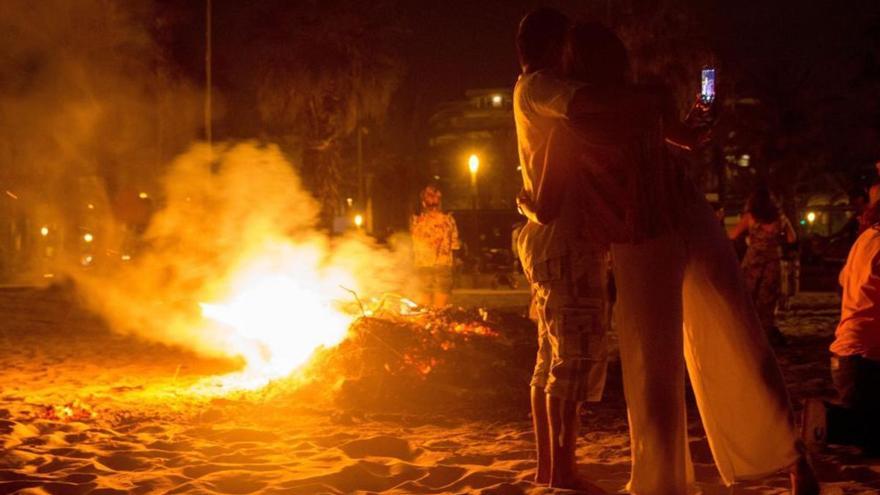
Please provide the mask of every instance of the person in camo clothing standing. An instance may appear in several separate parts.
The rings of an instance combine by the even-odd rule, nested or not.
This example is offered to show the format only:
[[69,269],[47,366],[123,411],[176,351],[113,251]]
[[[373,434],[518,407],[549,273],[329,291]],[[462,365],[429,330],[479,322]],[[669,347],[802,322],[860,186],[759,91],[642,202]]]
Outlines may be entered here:
[[418,303],[424,306],[444,307],[447,305],[453,284],[454,251],[460,249],[460,244],[457,226],[452,214],[444,213],[441,208],[441,192],[434,186],[428,186],[420,193],[422,210],[420,214],[412,217],[410,229],[413,241],[414,264],[418,273],[420,286]]

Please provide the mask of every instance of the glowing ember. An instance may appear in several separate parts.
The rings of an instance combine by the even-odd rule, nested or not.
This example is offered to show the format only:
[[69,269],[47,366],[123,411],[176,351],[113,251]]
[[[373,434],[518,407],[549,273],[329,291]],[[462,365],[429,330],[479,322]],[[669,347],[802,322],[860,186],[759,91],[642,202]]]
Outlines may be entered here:
[[82,403],[78,399],[63,405],[53,405],[45,406],[37,415],[43,419],[69,421],[82,421],[97,418],[97,413],[88,404]]
[[349,280],[335,271],[319,269],[317,260],[306,250],[289,247],[280,261],[269,256],[234,278],[230,297],[217,303],[200,303],[203,315],[220,324],[224,332],[228,354],[241,356],[247,362],[247,368],[235,381],[234,385],[244,388],[254,388],[262,386],[272,379],[287,376],[306,363],[317,349],[331,347],[339,343],[344,339],[355,316],[347,314],[335,307],[334,300],[349,296],[338,284]]

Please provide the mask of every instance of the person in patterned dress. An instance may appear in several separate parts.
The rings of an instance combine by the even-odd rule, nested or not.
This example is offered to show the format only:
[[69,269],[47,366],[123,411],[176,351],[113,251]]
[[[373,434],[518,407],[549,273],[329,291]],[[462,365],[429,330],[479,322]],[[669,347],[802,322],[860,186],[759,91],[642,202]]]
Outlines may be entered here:
[[746,210],[737,226],[730,233],[730,238],[735,239],[747,231],[748,248],[741,264],[747,286],[752,297],[762,325],[771,342],[779,344],[785,341],[784,336],[775,324],[776,307],[781,295],[781,265],[783,241],[793,243],[797,239],[796,234],[789,220],[780,211],[768,188],[762,186],[748,200]]
[[418,274],[420,284],[419,303],[424,306],[444,307],[447,305],[453,284],[454,251],[460,249],[460,244],[457,226],[452,214],[444,213],[441,209],[441,192],[435,186],[427,186],[421,193],[422,212],[412,217],[410,227],[413,243],[414,264]]

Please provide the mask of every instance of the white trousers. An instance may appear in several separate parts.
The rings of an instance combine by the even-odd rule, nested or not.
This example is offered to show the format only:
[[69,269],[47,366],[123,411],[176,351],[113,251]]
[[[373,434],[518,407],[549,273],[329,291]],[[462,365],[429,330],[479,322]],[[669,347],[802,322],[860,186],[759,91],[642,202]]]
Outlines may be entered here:
[[618,334],[631,437],[632,472],[628,490],[635,495],[680,495],[695,492],[694,477],[687,444],[684,373],[687,368],[713,457],[726,485],[740,480],[763,477],[793,464],[800,454],[800,446],[785,385],[775,357],[747,293],[734,251],[708,204],[700,198],[691,209],[686,233],[669,235],[638,244],[612,245],[612,252],[618,296],[614,314]]

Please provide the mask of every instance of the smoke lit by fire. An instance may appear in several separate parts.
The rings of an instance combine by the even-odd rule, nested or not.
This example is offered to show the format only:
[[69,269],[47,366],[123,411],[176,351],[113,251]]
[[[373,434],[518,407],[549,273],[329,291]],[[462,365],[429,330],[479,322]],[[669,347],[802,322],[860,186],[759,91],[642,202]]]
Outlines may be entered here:
[[194,350],[202,354],[243,359],[244,374],[237,386],[258,387],[268,380],[287,375],[306,362],[317,348],[333,346],[345,338],[352,320],[360,315],[352,307],[355,294],[368,295],[401,288],[406,280],[406,254],[378,246],[359,230],[334,239],[316,228],[318,204],[302,187],[294,168],[276,147],[248,144],[208,147],[200,144],[174,161],[164,181],[163,205],[154,215],[140,251],[132,260],[109,272],[79,272],[75,276],[88,304],[106,318],[113,328]]

